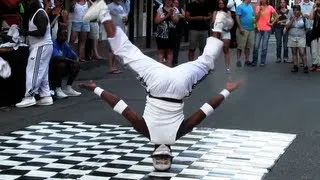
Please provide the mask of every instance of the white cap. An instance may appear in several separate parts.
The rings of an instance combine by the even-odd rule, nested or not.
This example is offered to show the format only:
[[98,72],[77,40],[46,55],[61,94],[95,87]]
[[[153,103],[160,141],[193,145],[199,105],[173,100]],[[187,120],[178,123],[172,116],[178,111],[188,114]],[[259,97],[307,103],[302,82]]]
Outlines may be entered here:
[[165,171],[171,168],[172,160],[172,155],[171,151],[169,147],[163,144],[162,144],[154,151],[152,155],[153,163],[154,168],[159,171]]

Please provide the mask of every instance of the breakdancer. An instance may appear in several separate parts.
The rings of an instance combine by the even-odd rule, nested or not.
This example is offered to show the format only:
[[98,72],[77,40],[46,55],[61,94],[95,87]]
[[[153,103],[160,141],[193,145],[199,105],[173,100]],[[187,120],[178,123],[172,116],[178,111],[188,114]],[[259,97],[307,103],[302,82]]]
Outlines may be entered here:
[[223,13],[218,12],[213,31],[213,37],[209,37],[203,53],[197,60],[185,63],[173,68],[168,67],[145,55],[135,46],[130,42],[124,32],[113,24],[111,18],[108,8],[104,0],[100,0],[93,4],[88,10],[84,17],[84,21],[90,21],[94,19],[99,19],[104,26],[112,49],[115,55],[120,56],[124,65],[128,65],[138,76],[140,80],[148,92],[145,109],[142,117],[140,117],[122,100],[106,90],[101,89],[92,81],[80,84],[79,86],[95,93],[111,106],[113,110],[124,116],[132,125],[136,131],[148,138],[151,142],[155,144],[155,150],[152,155],[153,159],[153,164],[156,170],[163,171],[167,170],[171,167],[172,157],[170,145],[174,144],[176,140],[188,133],[206,117],[213,113],[216,108],[229,96],[229,94],[240,86],[241,82],[227,82],[224,90],[204,104],[201,108],[185,120],[183,110],[184,105],[183,99],[191,94],[193,87],[209,73],[214,67],[214,61],[218,58],[223,46],[223,42],[215,37],[219,37],[223,29],[230,29],[233,24],[232,18]]

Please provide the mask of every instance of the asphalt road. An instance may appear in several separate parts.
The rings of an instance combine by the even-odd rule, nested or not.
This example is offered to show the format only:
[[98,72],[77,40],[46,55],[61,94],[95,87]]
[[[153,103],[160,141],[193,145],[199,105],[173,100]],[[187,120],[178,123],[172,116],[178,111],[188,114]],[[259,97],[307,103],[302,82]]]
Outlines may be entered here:
[[[232,76],[233,80],[244,80],[245,84],[217,109],[214,114],[199,125],[205,127],[265,131],[297,134],[297,137],[267,176],[265,180],[299,180],[320,179],[320,118],[318,118],[320,107],[320,101],[319,97],[320,87],[318,83],[320,79],[320,73],[303,74],[301,71],[293,75],[290,71],[291,65],[285,64],[275,64],[275,45],[272,41],[269,46],[268,61],[267,66],[263,68],[259,67],[251,68],[247,67],[237,68],[233,62]],[[82,90],[83,96],[56,101],[54,105],[49,107],[35,107],[24,109],[13,109],[8,112],[0,112],[0,133],[4,134],[43,121],[83,121],[96,124],[116,124],[129,125],[127,121],[119,115],[115,113],[95,95]],[[145,103],[145,91],[135,78],[131,72],[124,68],[124,74],[114,75],[106,74],[106,67],[101,66],[81,71],[76,83],[94,79],[98,85],[113,92],[122,98],[138,112],[142,114]],[[222,90],[227,78],[224,68],[222,55],[216,63],[216,70],[197,86],[191,97],[185,101],[185,111],[186,117],[194,112],[207,100]],[[187,52],[181,52],[180,62],[185,62],[187,58]],[[231,57],[235,62],[235,50],[231,50]]]

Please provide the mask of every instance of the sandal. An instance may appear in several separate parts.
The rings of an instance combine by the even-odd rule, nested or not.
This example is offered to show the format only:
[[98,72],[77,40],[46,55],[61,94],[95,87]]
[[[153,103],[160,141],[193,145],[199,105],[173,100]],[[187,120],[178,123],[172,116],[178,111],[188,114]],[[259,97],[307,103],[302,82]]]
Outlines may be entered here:
[[118,74],[122,73],[122,71],[117,69],[118,70],[113,70],[107,72],[110,74]]

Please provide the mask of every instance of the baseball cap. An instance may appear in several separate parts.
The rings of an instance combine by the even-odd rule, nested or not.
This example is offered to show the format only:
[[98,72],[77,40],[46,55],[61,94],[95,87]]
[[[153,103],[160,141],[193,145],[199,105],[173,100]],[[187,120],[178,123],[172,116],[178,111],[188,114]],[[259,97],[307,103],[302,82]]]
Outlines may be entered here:
[[158,171],[165,171],[170,169],[171,168],[172,160],[173,157],[172,156],[171,149],[167,146],[163,144],[162,143],[152,154],[153,164],[154,168]]

